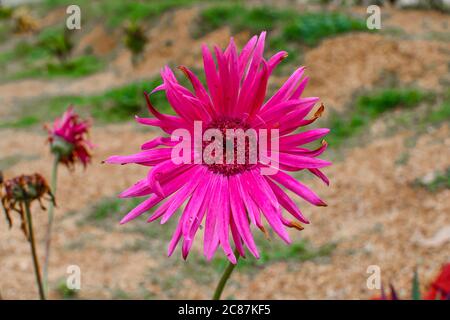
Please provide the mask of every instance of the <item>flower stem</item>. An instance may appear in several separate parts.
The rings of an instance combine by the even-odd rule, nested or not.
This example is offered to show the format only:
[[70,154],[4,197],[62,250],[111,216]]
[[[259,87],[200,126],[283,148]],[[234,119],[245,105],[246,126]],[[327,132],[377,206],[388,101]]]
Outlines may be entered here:
[[35,241],[33,229],[32,218],[30,211],[30,202],[26,201],[25,203],[25,207],[28,226],[29,238],[33,260],[34,267],[37,285],[39,290],[39,295],[41,300],[45,300],[45,295],[44,291],[41,277],[39,264],[37,256]]
[[[48,270],[50,254],[51,244],[51,236],[54,217],[54,210],[55,204],[52,200],[49,205],[48,214],[48,222],[46,234],[45,249],[45,256],[43,272],[44,287],[46,292],[48,292]],[[56,195],[57,181],[57,172],[59,161],[60,160],[58,155],[55,155],[52,168],[51,185],[50,187],[54,197]]]
[[237,260],[236,264],[234,264],[230,262],[228,262],[228,266],[226,268],[217,286],[213,295],[213,300],[220,300],[220,298],[225,286],[233,271],[239,260],[239,253],[237,249],[235,249],[234,252],[235,255]]

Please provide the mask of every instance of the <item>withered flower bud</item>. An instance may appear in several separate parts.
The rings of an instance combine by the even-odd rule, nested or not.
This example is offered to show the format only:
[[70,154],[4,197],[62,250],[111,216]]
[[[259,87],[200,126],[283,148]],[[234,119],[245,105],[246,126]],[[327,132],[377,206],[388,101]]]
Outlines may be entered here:
[[[3,181],[3,177],[0,172],[0,196],[2,205],[10,228],[12,227],[11,211],[15,211],[20,215],[21,221],[21,227],[26,237],[28,237],[28,232],[26,227],[24,206],[27,205],[36,200],[38,201],[42,209],[45,209],[41,199],[45,199],[54,203],[56,202],[46,180],[40,174],[36,173],[32,175],[23,175],[7,180]],[[44,197],[48,195],[48,199]]]

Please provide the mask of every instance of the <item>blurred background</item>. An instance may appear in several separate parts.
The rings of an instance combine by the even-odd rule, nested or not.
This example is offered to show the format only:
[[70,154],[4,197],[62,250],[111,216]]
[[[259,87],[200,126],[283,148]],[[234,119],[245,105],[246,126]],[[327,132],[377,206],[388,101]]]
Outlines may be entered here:
[[[367,267],[379,265],[384,286],[392,281],[401,296],[409,296],[413,271],[417,267],[423,291],[450,257],[450,89],[450,7],[448,1],[305,1],[215,1],[169,0],[162,1],[79,0],[1,1],[0,7],[0,167],[6,179],[24,173],[40,172],[49,180],[51,159],[43,125],[61,114],[69,104],[74,104],[76,111],[95,120],[91,138],[96,145],[93,164],[86,169],[60,170],[56,217],[49,278],[51,298],[158,299],[209,298],[226,262],[221,253],[209,264],[202,256],[200,234],[187,261],[182,260],[178,249],[172,258],[166,258],[166,247],[175,225],[146,224],[144,216],[123,226],[117,225],[120,218],[139,202],[119,200],[114,196],[146,174],[146,167],[101,165],[108,155],[135,153],[142,143],[159,133],[132,121],[135,114],[147,115],[142,92],[160,84],[160,67],[185,65],[197,71],[202,79],[201,43],[226,45],[232,35],[240,47],[254,34],[267,29],[266,57],[282,48],[290,53],[271,79],[270,91],[277,89],[296,67],[305,64],[310,81],[305,96],[319,96],[327,109],[315,125],[330,128],[328,157],[335,164],[325,170],[331,181],[329,188],[307,175],[298,175],[328,203],[327,208],[315,208],[303,202],[299,206],[312,223],[300,232],[292,232],[293,245],[286,246],[274,236],[269,243],[255,230],[263,255],[259,262],[249,257],[239,265],[224,293],[226,299],[368,299],[380,293],[367,287]],[[29,250],[18,223],[9,231],[5,220],[0,218],[0,289],[5,299],[37,298]],[[71,291],[65,285],[68,265],[79,265],[82,273],[81,291]],[[381,6],[381,30],[369,30],[366,25],[367,7],[371,2]],[[81,30],[66,29],[67,7],[75,3],[81,8]],[[37,237],[42,253],[47,214],[36,206],[34,212]],[[153,97],[157,109],[170,112],[163,92]],[[176,76],[184,82],[182,73],[177,71]]]

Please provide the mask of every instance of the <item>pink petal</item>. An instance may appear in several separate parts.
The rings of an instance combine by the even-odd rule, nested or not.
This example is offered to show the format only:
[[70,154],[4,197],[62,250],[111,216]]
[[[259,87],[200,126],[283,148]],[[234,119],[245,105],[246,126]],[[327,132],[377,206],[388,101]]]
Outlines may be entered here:
[[324,202],[310,189],[301,183],[282,171],[278,171],[277,173],[268,177],[277,182],[298,195],[307,201],[317,206],[326,206],[325,202]]

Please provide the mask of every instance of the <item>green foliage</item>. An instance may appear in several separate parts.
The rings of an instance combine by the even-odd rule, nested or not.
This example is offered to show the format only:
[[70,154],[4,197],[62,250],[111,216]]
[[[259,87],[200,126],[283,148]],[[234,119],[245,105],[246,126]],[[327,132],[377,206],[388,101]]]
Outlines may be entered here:
[[40,33],[38,37],[38,45],[46,50],[56,57],[61,61],[65,61],[70,54],[74,46],[72,41],[70,37],[70,31],[65,28],[47,28]]
[[[257,260],[250,255],[245,259],[241,259],[238,265],[238,268],[261,267],[273,262],[282,261],[294,261],[301,262],[313,260],[330,256],[336,247],[336,243],[330,243],[317,247],[313,247],[306,239],[289,245],[284,244],[280,241],[269,241],[266,239],[257,239],[258,247],[260,250],[260,259]],[[218,269],[223,269],[228,264],[228,260],[225,257],[219,256],[212,261]]]
[[147,41],[148,40],[143,26],[136,22],[127,22],[124,29],[125,35],[124,41],[127,48],[131,51],[133,60],[133,64],[136,64],[138,58],[143,51]]
[[[159,16],[165,12],[176,8],[188,6],[192,4],[202,2],[198,0],[173,0],[155,1],[151,0],[143,1],[104,0],[100,1],[78,0],[77,3],[84,10],[84,15],[89,17],[89,19],[106,19],[107,26],[111,28],[116,28],[123,24],[124,21],[137,21],[135,22],[151,21],[151,19]],[[47,8],[53,8],[56,6],[67,6],[74,3],[70,0],[45,0],[45,4]],[[214,0],[209,1],[214,2]]]
[[13,8],[9,7],[5,7],[0,4],[0,20],[3,19],[8,19],[12,17],[13,12]]
[[234,32],[245,30],[249,30],[253,33],[258,33],[264,30],[270,31],[274,29],[276,25],[284,20],[291,19],[296,15],[292,11],[282,10],[278,10],[268,7],[260,7],[250,8],[240,5],[222,5],[205,8],[201,13],[199,17],[197,35],[199,36],[225,25],[230,26]]
[[450,118],[450,95],[439,107],[433,110],[428,114],[427,115],[425,121],[430,124],[438,124],[444,121],[448,121]]
[[[128,120],[135,115],[144,115],[148,116],[144,94],[145,91],[150,91],[161,83],[161,81],[158,77],[149,82],[147,81],[138,82],[129,84],[122,87],[110,90],[102,95],[90,97],[87,102],[92,105],[91,110],[93,117],[106,122],[114,122]],[[153,105],[161,111],[166,112],[170,112],[169,106],[165,98],[165,94],[161,92],[152,95],[151,100]]]
[[218,28],[228,24],[234,32],[247,30],[253,33],[258,33],[264,30],[270,31],[276,29],[280,29],[280,35],[273,38],[270,43],[272,49],[289,48],[291,42],[312,46],[316,45],[324,38],[351,31],[368,31],[365,20],[352,17],[345,14],[325,11],[319,12],[310,12],[300,13],[290,10],[285,10],[268,7],[262,7],[250,8],[239,5],[222,5],[220,6],[214,6],[203,9],[200,14],[197,29],[195,35],[199,36]]
[[76,57],[69,60],[56,63],[50,62],[44,65],[40,65],[18,72],[10,77],[12,79],[32,78],[39,77],[46,77],[50,78],[59,77],[65,77],[70,78],[82,77],[96,72],[102,69],[104,64],[96,57],[92,55],[85,55],[83,56]]
[[88,221],[95,222],[100,222],[106,219],[115,219],[118,221],[125,213],[129,211],[136,206],[137,206],[140,201],[136,198],[130,199],[121,199],[115,197],[111,198],[105,198],[94,204],[87,217]]
[[61,279],[58,283],[56,290],[60,296],[64,299],[73,299],[77,297],[78,293],[78,291],[73,289],[68,288],[65,279]]
[[[38,45],[34,45],[28,42],[24,41],[19,41],[12,49],[4,51],[0,53],[0,70],[5,71],[9,64],[14,63],[14,62],[18,63],[23,67],[24,73],[31,68],[40,60],[48,59],[50,57],[50,53],[46,50]],[[3,78],[8,78],[8,74],[3,73],[0,77]]]
[[[120,87],[111,89],[101,94],[89,96],[60,96],[35,100],[22,107],[26,108],[27,116],[14,120],[0,122],[0,128],[22,128],[49,121],[58,116],[71,104],[75,105],[79,113],[84,116],[92,116],[96,121],[104,123],[126,121],[131,120],[134,115],[149,116],[144,96],[144,91],[148,92],[162,83],[158,76],[152,80],[136,82]],[[152,104],[160,111],[166,113],[173,113],[165,97],[165,92],[158,92],[151,96]]]
[[316,46],[322,39],[344,33],[354,31],[368,31],[365,20],[352,17],[342,13],[332,12],[311,12],[309,13],[303,13],[299,15],[291,22],[289,22],[283,27],[282,36],[289,41],[297,41],[305,44],[309,46]]
[[68,61],[64,62],[60,64],[55,64],[49,63],[47,66],[47,72],[50,77],[56,76],[79,77],[85,76],[94,73],[98,71],[103,67],[103,63],[96,57],[92,55],[85,55],[83,56],[76,57]]
[[353,110],[342,113],[333,112],[330,114],[328,126],[331,130],[330,134],[326,137],[331,146],[338,146],[346,139],[357,134],[369,124],[371,120],[375,119],[385,112],[398,108],[407,109],[413,108],[423,101],[430,100],[432,96],[430,93],[424,92],[417,89],[405,89],[394,88],[376,91],[372,93],[359,96],[356,100],[354,105]]
[[423,179],[416,179],[414,183],[415,186],[421,187],[426,189],[427,191],[432,192],[436,192],[445,189],[450,189],[450,167],[449,167],[443,172],[436,172],[431,180]]
[[397,108],[411,108],[416,106],[421,102],[430,97],[430,94],[416,89],[400,89],[395,88],[391,89],[387,89],[368,95],[364,95],[358,98],[356,102],[356,111],[360,113],[367,113],[369,116],[374,118],[387,111]]
[[24,128],[32,126],[38,123],[39,123],[39,118],[31,115],[32,116],[24,116],[16,120],[4,122],[0,122],[0,129],[3,128]]
[[70,56],[73,45],[67,33],[57,28],[48,28],[41,32],[36,43],[20,41],[12,50],[0,53],[0,70],[4,70],[11,61],[14,61],[20,65],[21,69],[13,74],[4,74],[3,77],[8,80],[14,80],[26,78],[45,77],[51,78],[56,77],[82,77],[96,72],[100,70],[104,67],[104,63],[99,59],[93,55],[84,55],[70,58]]

